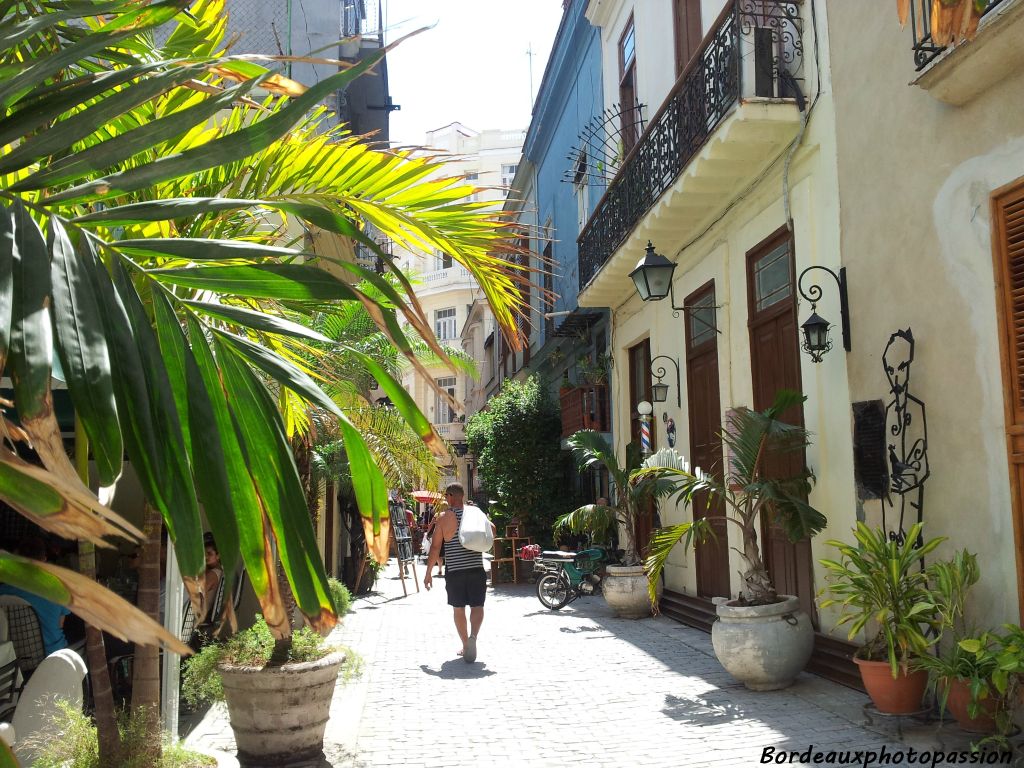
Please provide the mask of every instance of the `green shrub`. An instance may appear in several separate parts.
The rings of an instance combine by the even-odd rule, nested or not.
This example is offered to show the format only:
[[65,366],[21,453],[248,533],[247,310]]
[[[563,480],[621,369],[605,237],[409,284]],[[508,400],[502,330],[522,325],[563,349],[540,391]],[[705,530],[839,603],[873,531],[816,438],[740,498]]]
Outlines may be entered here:
[[[256,622],[252,627],[236,634],[222,644],[210,644],[185,661],[182,679],[182,696],[189,705],[194,707],[206,701],[221,701],[224,697],[221,678],[217,668],[218,664],[225,663],[243,666],[262,667],[267,665],[274,651],[275,641],[262,615],[257,617]],[[328,646],[320,635],[308,627],[304,627],[292,633],[288,655],[288,662],[306,662],[319,660],[337,649],[332,646]]]
[[348,588],[339,580],[332,578],[328,578],[328,585],[333,602],[339,618],[351,611],[352,595]]
[[140,708],[123,713],[119,721],[119,729],[124,749],[124,759],[116,766],[100,766],[98,751],[98,740],[96,728],[91,719],[77,707],[65,701],[57,701],[59,712],[54,716],[45,734],[32,742],[38,754],[32,768],[210,768],[218,764],[215,758],[187,750],[180,742],[164,739],[161,762],[155,766],[151,763],[146,746],[148,742],[143,714],[144,710]]

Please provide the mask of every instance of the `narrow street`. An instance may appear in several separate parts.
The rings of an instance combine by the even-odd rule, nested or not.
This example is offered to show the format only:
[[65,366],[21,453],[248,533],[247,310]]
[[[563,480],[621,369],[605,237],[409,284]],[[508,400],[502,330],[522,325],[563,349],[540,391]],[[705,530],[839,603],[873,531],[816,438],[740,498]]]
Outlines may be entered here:
[[[967,738],[949,726],[943,731],[941,744],[934,724],[914,727],[905,722],[904,743],[898,741],[895,721],[877,721],[873,729],[862,726],[865,695],[806,673],[787,691],[755,694],[732,679],[715,660],[707,634],[661,617],[634,621],[614,618],[602,598],[585,598],[555,613],[541,607],[530,584],[500,586],[489,591],[477,662],[469,666],[456,656],[458,645],[441,579],[435,579],[435,589],[403,596],[394,560],[377,585],[378,592],[358,600],[332,639],[355,650],[362,659],[362,675],[338,685],[325,741],[326,760],[315,768],[358,768],[534,765],[539,766],[752,766],[760,764],[764,749],[838,751],[901,751],[907,764],[910,750],[966,749]],[[224,710],[216,706],[188,736],[186,742],[234,754],[234,745]]]

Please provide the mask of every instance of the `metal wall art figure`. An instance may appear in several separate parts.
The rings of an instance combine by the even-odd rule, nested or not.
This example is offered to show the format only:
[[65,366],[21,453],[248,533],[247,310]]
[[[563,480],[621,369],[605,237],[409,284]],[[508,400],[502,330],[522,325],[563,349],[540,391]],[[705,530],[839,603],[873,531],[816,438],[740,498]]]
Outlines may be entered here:
[[891,399],[886,406],[885,432],[889,474],[888,493],[882,505],[882,524],[891,539],[903,543],[907,526],[923,520],[924,483],[928,476],[926,408],[922,401],[911,394],[911,367],[914,357],[915,343],[911,328],[892,333],[883,354],[883,367],[890,386]]

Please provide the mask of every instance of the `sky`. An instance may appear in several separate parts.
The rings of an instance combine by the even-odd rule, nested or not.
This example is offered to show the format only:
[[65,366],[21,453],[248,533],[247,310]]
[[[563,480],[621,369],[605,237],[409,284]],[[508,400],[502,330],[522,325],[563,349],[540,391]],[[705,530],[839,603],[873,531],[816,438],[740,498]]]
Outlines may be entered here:
[[499,0],[385,0],[386,41],[390,42],[425,25],[434,27],[402,43],[387,56],[389,88],[393,102],[402,108],[390,114],[390,140],[397,145],[422,145],[427,131],[457,121],[475,130],[527,128],[533,103],[562,14],[562,0],[519,0],[510,3]]

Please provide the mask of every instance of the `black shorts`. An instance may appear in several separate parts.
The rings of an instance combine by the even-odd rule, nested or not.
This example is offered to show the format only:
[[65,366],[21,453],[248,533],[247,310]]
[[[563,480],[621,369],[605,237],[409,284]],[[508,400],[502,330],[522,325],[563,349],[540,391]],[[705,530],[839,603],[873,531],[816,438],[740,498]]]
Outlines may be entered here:
[[482,569],[448,570],[445,575],[448,604],[454,607],[483,607],[486,593],[486,573],[483,568]]

